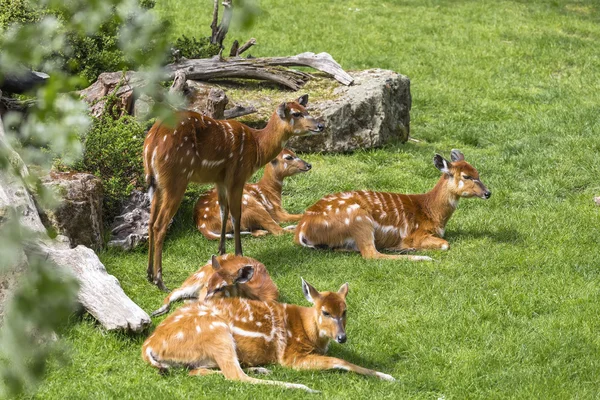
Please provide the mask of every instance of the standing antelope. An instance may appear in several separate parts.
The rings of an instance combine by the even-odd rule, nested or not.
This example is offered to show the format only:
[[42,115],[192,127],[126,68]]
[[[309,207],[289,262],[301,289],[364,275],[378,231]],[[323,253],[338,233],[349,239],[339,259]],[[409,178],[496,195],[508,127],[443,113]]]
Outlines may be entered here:
[[276,301],[279,295],[277,287],[271,278],[265,266],[257,260],[248,257],[227,255],[217,257],[213,255],[211,261],[187,278],[180,287],[174,290],[165,298],[161,307],[152,313],[153,317],[167,313],[170,309],[171,304],[176,301],[184,299],[196,299],[200,302],[216,297],[240,297],[263,301]]
[[346,342],[346,296],[348,292],[348,283],[342,285],[338,292],[320,292],[302,279],[303,294],[314,307],[304,307],[273,302],[265,302],[234,298],[224,298],[182,307],[164,320],[142,346],[142,358],[152,366],[162,371],[173,366],[184,366],[191,369],[190,375],[203,375],[220,372],[208,369],[218,367],[225,378],[257,384],[275,385],[313,391],[304,385],[268,380],[263,380],[250,377],[242,370],[240,364],[247,366],[256,366],[276,363],[298,369],[339,369],[377,377],[389,381],[395,381],[392,376],[355,365],[341,359],[325,356],[331,338],[340,343]]
[[356,191],[336,194],[325,197],[307,209],[296,230],[294,239],[297,244],[312,248],[328,248],[355,251],[359,251],[364,258],[383,258],[390,259],[407,258],[411,260],[431,260],[431,257],[411,255],[388,255],[380,253],[378,249],[403,252],[419,249],[437,249],[448,250],[449,244],[443,237],[446,224],[454,212],[460,197],[479,197],[487,200],[492,194],[479,179],[479,172],[464,160],[464,156],[459,150],[451,150],[451,163],[438,154],[434,156],[434,165],[443,173],[435,187],[429,193],[409,195],[368,191]]
[[242,255],[240,232],[242,195],[244,184],[256,170],[275,158],[291,136],[323,131],[324,125],[309,115],[305,108],[309,95],[304,95],[296,101],[280,104],[273,113],[266,127],[259,131],[234,120],[220,121],[187,110],[175,113],[176,122],[174,127],[167,126],[163,121],[157,121],[149,131],[144,144],[144,165],[147,181],[152,198],[151,213],[149,224],[149,236],[148,279],[163,290],[167,291],[162,278],[162,250],[168,224],[179,207],[189,182],[216,184],[222,220],[219,254],[225,254],[226,222],[231,211],[235,240],[235,255]]
[[[285,229],[279,226],[279,222],[299,221],[303,214],[290,214],[281,207],[281,193],[284,178],[311,170],[311,165],[298,157],[294,152],[285,148],[278,156],[266,165],[263,176],[257,184],[245,184],[242,205],[241,229],[254,236],[262,236],[268,233],[279,235],[284,233]],[[217,191],[214,189],[200,196],[196,204],[194,212],[195,222],[198,229],[207,239],[212,240],[220,238],[221,224],[221,218],[219,212],[219,203],[217,199]],[[228,219],[226,232],[230,232],[234,229]]]

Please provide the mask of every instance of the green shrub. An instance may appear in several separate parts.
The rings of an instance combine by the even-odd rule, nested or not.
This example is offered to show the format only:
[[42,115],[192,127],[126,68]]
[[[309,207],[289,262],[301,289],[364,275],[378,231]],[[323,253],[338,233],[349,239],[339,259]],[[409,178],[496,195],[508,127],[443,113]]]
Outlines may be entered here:
[[[183,35],[175,41],[173,48],[179,51],[178,56],[190,59],[207,58],[213,57],[219,53],[220,49],[219,45],[213,44],[210,43],[210,37],[192,38]],[[176,61],[175,57],[171,56],[170,62]]]
[[40,17],[41,13],[40,10],[34,8],[28,0],[0,0],[0,29],[4,29],[13,23],[31,23],[37,21]]

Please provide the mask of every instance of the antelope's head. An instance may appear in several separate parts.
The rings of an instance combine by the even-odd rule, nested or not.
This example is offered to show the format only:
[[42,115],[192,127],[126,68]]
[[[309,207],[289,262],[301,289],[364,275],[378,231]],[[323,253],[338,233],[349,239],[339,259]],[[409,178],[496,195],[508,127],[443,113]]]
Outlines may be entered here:
[[245,284],[251,280],[254,274],[254,267],[251,265],[238,264],[237,268],[222,268],[216,256],[213,255],[211,260],[213,271],[206,284],[206,294],[204,300],[208,300],[214,297],[234,297],[238,295],[238,289],[237,285]]
[[448,190],[457,197],[479,197],[483,199],[489,199],[492,193],[487,188],[480,179],[478,171],[472,166],[464,160],[464,155],[458,150],[455,149],[451,151],[451,163],[440,155],[436,154],[433,161],[436,168],[448,176]]
[[343,284],[338,292],[320,292],[308,283],[302,279],[302,287],[305,298],[312,303],[316,314],[316,322],[319,336],[335,340],[339,343],[345,343],[347,339],[345,330],[346,324],[346,296],[348,292],[348,283]]
[[309,115],[309,114],[305,107],[308,105],[308,94],[305,94],[295,101],[289,102],[284,102],[279,105],[276,112],[280,119],[289,125],[288,128],[292,133],[293,136],[301,136],[319,133],[325,129],[324,123]]
[[288,149],[284,149],[275,159],[270,162],[272,166],[276,175],[282,179],[286,177],[292,176],[300,173],[309,171],[312,167],[312,165],[303,160],[296,155],[293,151]]

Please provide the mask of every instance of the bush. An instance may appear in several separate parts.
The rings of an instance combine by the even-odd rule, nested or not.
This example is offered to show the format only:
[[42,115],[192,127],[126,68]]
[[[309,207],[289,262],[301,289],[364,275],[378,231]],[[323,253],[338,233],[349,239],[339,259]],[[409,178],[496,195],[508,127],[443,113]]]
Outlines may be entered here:
[[0,0],[0,29],[4,29],[13,23],[20,23],[22,24],[36,22],[41,16],[40,10],[34,9],[28,0]]
[[[175,41],[173,48],[179,51],[178,57],[184,57],[189,59],[208,58],[212,57],[218,54],[220,50],[219,45],[210,43],[210,37],[203,37],[199,39],[195,38],[189,38],[183,35]],[[172,56],[170,62],[175,62],[176,60],[175,56]]]

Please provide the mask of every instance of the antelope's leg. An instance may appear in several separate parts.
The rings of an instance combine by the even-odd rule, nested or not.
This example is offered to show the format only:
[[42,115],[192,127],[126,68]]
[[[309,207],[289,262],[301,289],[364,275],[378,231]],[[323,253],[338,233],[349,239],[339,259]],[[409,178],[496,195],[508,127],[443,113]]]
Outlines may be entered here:
[[260,227],[275,235],[280,235],[285,232],[266,210],[259,205],[257,201],[253,201],[253,203],[245,208],[243,218],[246,222],[246,226],[251,226],[255,225]]
[[154,240],[154,226],[158,213],[159,213],[161,200],[162,199],[160,187],[157,185],[155,189],[154,195],[151,202],[151,206],[149,223],[148,228],[148,244],[149,248],[148,253],[147,278],[149,282],[153,283],[154,277],[154,272],[153,268],[154,262],[154,253],[155,249]]
[[241,241],[241,205],[243,190],[243,182],[241,186],[233,186],[227,189],[227,196],[233,223],[235,244],[235,255],[243,256]]
[[217,185],[217,189],[221,218],[221,233],[218,251],[220,256],[226,254],[226,241],[227,225],[227,221],[229,217],[229,206],[227,193],[227,189],[221,185]]
[[282,209],[283,210],[278,210],[276,213],[276,217],[279,223],[280,222],[294,222],[298,221],[302,218],[304,214],[290,214],[286,211]]
[[418,249],[434,249],[449,250],[449,244],[446,240],[430,235],[424,237],[420,240],[414,240],[414,247]]
[[297,369],[310,369],[315,370],[338,369],[355,372],[362,375],[373,376],[377,377],[377,378],[389,381],[395,381],[395,379],[390,375],[380,372],[362,367],[338,358],[319,355],[308,355],[300,359],[296,359],[292,365],[291,363],[292,368]]
[[167,229],[169,223],[175,214],[184,196],[185,191],[187,184],[180,182],[174,182],[170,185],[162,188],[161,193],[162,198],[158,215],[152,228],[155,238],[155,248],[153,272],[153,283],[157,285],[162,291],[169,291],[164,284],[162,278],[162,253]]

